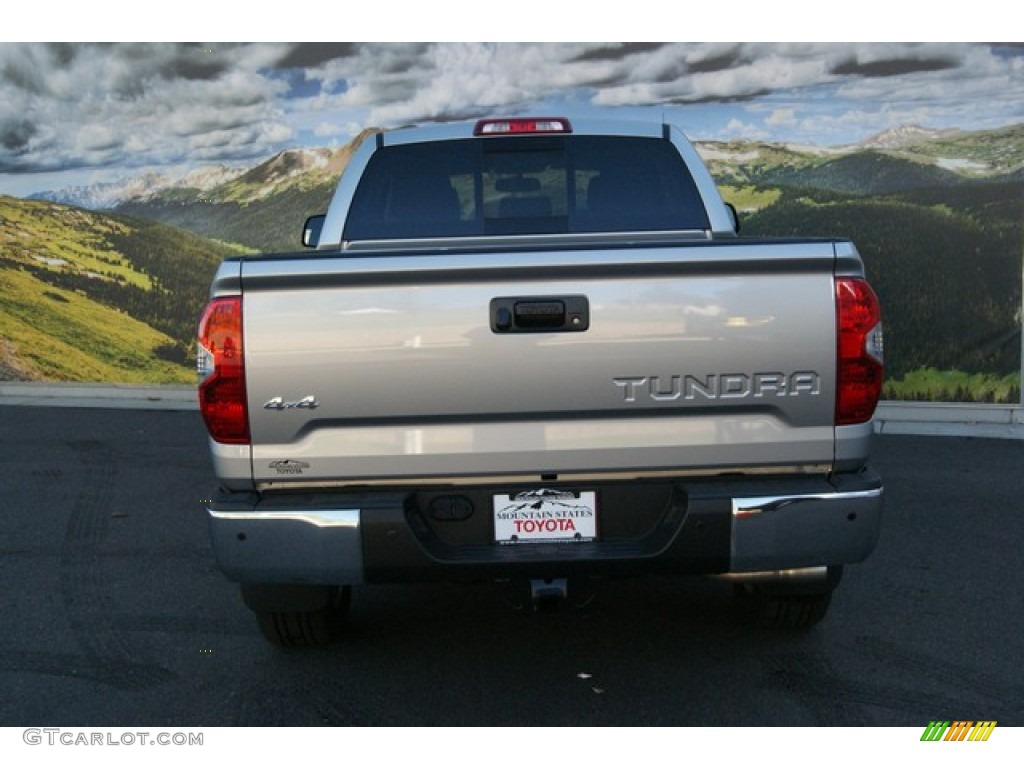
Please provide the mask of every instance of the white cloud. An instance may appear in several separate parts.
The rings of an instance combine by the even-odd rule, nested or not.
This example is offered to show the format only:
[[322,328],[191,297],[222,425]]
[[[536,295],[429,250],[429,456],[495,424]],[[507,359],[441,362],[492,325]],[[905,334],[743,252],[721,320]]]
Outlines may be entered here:
[[764,119],[765,124],[774,127],[785,127],[797,125],[796,112],[795,108],[785,108],[783,109],[774,109],[769,116]]
[[[27,170],[104,165],[135,165],[186,160],[194,148],[218,145],[251,157],[290,137],[290,128],[280,120],[280,111],[275,102],[287,87],[259,70],[281,53],[273,46],[230,47],[215,51],[199,45],[73,45],[0,44],[0,170]],[[238,138],[225,138],[224,132],[238,133]]]
[[346,132],[349,127],[330,122],[322,122],[313,127],[313,134],[320,137],[333,137]]
[[835,142],[891,127],[901,121],[970,127],[1019,121],[1024,100],[1024,49],[980,44],[745,43],[583,43],[199,44],[0,44],[0,172],[34,172],[61,168],[126,167],[261,157],[303,137],[351,136],[367,125],[387,126],[529,109],[539,104],[581,105],[587,108],[718,105],[717,122],[703,109],[702,135]]
[[746,139],[761,139],[766,138],[769,134],[756,124],[746,123],[737,119],[731,119],[723,128],[720,134],[720,138],[725,140],[741,138]]

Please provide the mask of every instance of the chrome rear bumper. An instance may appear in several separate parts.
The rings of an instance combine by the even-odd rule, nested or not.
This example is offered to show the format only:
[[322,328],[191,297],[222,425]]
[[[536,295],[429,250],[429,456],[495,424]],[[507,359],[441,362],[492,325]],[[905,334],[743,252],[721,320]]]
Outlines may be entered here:
[[241,583],[356,584],[363,582],[363,565],[359,509],[307,510],[220,511],[211,509],[209,522],[214,553],[220,567],[228,578]]
[[860,562],[866,558],[875,547],[880,533],[883,491],[881,487],[867,489],[818,493],[736,498],[732,500],[733,533],[730,572],[737,573],[799,568]]
[[[412,582],[450,577],[494,578],[535,573],[560,575],[658,572],[714,574],[745,581],[821,580],[825,568],[864,561],[876,545],[880,533],[883,491],[877,475],[867,472],[839,478],[807,478],[795,487],[789,479],[761,485],[748,494],[737,493],[736,481],[679,482],[674,498],[679,500],[652,529],[638,538],[556,546],[497,546],[484,530],[491,522],[478,520],[479,538],[467,539],[465,547],[438,547],[436,537],[415,510],[410,491],[354,493],[226,494],[208,509],[213,550],[219,566],[228,578],[241,583],[338,585],[393,581]],[[770,492],[782,484],[789,493]],[[491,515],[489,510],[479,509],[476,515]]]

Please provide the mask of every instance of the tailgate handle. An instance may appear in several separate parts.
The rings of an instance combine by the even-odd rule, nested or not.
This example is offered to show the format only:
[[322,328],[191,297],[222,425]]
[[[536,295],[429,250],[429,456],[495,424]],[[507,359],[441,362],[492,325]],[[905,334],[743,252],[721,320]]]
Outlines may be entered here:
[[589,329],[589,302],[586,296],[544,296],[540,297],[501,297],[493,299],[490,304],[490,322],[492,331],[496,333],[567,332],[580,332]]

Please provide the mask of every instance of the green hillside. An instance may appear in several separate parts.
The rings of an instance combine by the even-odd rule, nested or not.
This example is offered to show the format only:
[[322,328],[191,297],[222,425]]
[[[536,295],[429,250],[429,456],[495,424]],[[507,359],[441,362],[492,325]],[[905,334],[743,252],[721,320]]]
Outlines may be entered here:
[[[823,196],[805,190],[786,190],[779,201],[745,218],[744,234],[774,236],[825,235],[852,238],[864,259],[868,275],[882,302],[885,331],[887,377],[891,383],[887,396],[900,399],[929,398],[941,391],[941,399],[971,399],[1017,401],[1019,396],[1021,278],[1024,208],[1024,184],[995,184],[926,190],[904,195],[843,197],[834,193]],[[940,378],[934,372],[949,372]]]
[[[175,200],[163,198],[142,202],[128,202],[118,207],[117,212],[151,219],[207,237],[241,244],[258,252],[287,252],[301,249],[300,235],[303,224],[309,216],[325,212],[336,185],[336,179],[305,188],[295,186],[287,188],[266,197],[243,202],[236,200],[212,197],[200,199],[197,191],[177,191],[184,199]],[[233,189],[220,190],[227,195],[234,194]]]
[[960,133],[906,146],[901,152],[906,156],[924,162],[934,162],[958,169],[960,173],[970,177],[1007,175],[1016,174],[1018,181],[1024,164],[1024,123],[991,130]]
[[285,151],[254,167],[238,177],[207,192],[186,188],[167,190],[154,197],[126,202],[117,207],[118,212],[149,218],[207,237],[240,244],[260,252],[283,252],[301,250],[301,228],[309,216],[326,212],[340,176],[356,148],[379,129],[366,129],[346,145],[335,149],[326,148]]
[[0,197],[0,379],[134,383],[192,383],[192,340],[214,270],[224,256],[239,249],[215,243],[165,225],[121,215],[108,215],[53,203]]
[[741,141],[700,145],[725,199],[740,209],[745,236],[833,236],[853,239],[865,261],[867,272],[882,301],[885,330],[887,381],[884,396],[893,399],[968,400],[987,402],[1020,402],[1021,269],[1024,252],[1024,123],[988,131],[964,132],[915,129],[877,137],[870,146],[819,150]]
[[938,185],[953,185],[967,181],[1021,181],[1024,173],[1024,127],[1024,123],[992,130],[965,132],[952,131],[927,138],[920,137],[896,142],[894,146],[857,146],[828,148],[802,147],[743,140],[724,142],[699,142],[696,147],[720,184],[739,186],[754,184],[764,187],[774,183],[859,194],[875,194]]
[[784,166],[764,169],[757,180],[758,184],[769,186],[797,186],[855,195],[879,195],[925,187],[955,186],[963,181],[962,177],[953,172],[931,164],[927,164],[876,151],[855,153],[832,159],[812,167],[796,168]]
[[696,145],[699,153],[713,175],[720,184],[739,186],[754,184],[764,185],[763,180],[766,172],[777,170],[798,173],[821,164],[836,156],[832,151],[805,151],[779,144],[738,140],[727,142],[700,142]]

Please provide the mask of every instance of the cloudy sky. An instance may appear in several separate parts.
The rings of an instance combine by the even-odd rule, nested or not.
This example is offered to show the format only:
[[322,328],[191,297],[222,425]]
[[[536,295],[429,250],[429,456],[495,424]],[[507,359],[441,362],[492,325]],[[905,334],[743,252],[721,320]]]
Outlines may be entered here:
[[1024,44],[938,43],[529,43],[270,43],[94,44],[0,43],[0,194],[22,195],[62,186],[112,180],[149,170],[219,163],[250,164],[286,147],[344,144],[362,128],[513,113],[595,114],[609,111],[673,121],[695,139],[745,138],[824,145],[850,144],[886,129],[908,124],[937,128],[983,129],[1024,122]]

